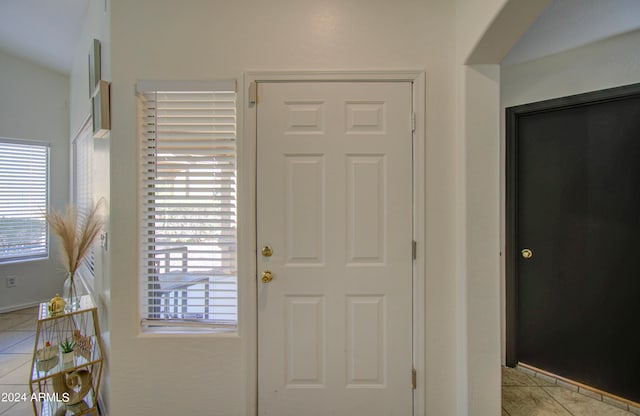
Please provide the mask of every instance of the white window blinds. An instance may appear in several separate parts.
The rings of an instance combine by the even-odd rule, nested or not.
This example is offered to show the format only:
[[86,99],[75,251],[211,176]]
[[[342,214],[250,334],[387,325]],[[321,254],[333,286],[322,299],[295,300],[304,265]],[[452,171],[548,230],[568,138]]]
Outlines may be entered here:
[[48,257],[48,230],[45,217],[48,206],[49,148],[48,144],[35,142],[0,138],[0,263],[44,258]]
[[[73,141],[74,167],[73,190],[74,202],[77,209],[79,223],[84,224],[87,216],[93,207],[94,196],[93,193],[93,164],[94,144],[92,134],[92,123],[90,118]],[[95,253],[92,246],[80,266],[78,272],[89,281],[95,277]]]
[[139,101],[140,168],[141,282],[143,327],[203,325],[233,329],[237,324],[236,205],[236,102],[235,83],[141,83],[137,85]]

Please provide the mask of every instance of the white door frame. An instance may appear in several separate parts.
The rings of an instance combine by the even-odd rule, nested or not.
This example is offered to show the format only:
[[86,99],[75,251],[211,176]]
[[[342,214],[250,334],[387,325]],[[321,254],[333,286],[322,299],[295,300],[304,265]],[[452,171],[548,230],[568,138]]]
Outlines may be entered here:
[[409,82],[413,84],[413,107],[415,115],[415,128],[413,136],[413,227],[414,239],[417,243],[416,258],[413,265],[413,360],[417,375],[413,401],[414,415],[423,415],[425,411],[425,360],[425,338],[426,326],[425,307],[426,295],[425,291],[426,191],[425,105],[426,95],[424,70],[407,70],[403,71],[330,71],[317,72],[297,71],[249,71],[244,74],[244,86],[238,95],[244,117],[244,132],[239,132],[238,165],[238,215],[239,219],[238,232],[239,239],[238,256],[245,265],[239,267],[239,290],[242,295],[239,300],[239,335],[245,339],[245,353],[247,416],[257,416],[257,358],[258,336],[257,329],[256,198],[256,148],[257,142],[256,107],[250,94],[250,86],[255,82],[334,81],[366,81]]

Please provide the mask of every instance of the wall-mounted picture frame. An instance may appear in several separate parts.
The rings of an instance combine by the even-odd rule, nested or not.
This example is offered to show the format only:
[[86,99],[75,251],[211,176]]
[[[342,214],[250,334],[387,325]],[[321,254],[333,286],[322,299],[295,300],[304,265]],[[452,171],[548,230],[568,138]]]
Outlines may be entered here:
[[93,133],[93,138],[104,138],[109,134],[110,130],[110,83],[103,80],[99,80],[92,98]]
[[101,78],[101,52],[100,41],[94,38],[91,44],[89,53],[88,57],[89,85],[89,97],[92,98],[93,97],[97,87],[97,85]]

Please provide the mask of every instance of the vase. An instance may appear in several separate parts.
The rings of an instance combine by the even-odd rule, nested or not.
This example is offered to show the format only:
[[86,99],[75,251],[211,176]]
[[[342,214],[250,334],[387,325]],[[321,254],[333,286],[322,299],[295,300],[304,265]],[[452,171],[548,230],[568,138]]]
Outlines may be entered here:
[[74,353],[72,350],[71,352],[65,353],[61,353],[62,357],[62,364],[64,368],[74,367]]
[[68,273],[64,283],[63,292],[65,302],[65,311],[72,312],[80,309],[80,300],[82,295],[84,294],[82,289],[83,287],[82,283],[76,281],[74,273]]

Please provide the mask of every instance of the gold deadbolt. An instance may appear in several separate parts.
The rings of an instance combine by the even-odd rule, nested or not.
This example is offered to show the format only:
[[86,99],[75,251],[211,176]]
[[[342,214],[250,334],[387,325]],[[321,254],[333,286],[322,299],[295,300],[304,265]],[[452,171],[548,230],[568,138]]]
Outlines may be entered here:
[[273,253],[273,251],[271,247],[267,245],[268,246],[263,247],[261,251],[262,255],[265,257],[271,257]]
[[271,282],[273,279],[273,275],[271,271],[267,270],[268,271],[264,271],[261,275],[261,279],[264,284]]
[[521,254],[523,258],[528,259],[532,258],[533,254],[532,250],[526,248],[522,250],[521,249]]

